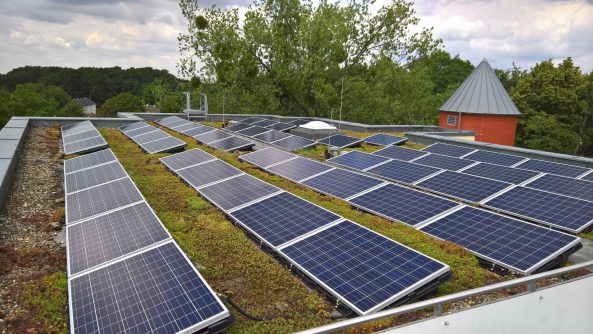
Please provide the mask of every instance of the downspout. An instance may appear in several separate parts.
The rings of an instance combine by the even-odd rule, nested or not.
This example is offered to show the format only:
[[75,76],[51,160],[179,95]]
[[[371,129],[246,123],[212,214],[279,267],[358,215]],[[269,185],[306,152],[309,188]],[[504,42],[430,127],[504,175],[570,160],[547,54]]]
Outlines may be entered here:
[[461,123],[461,113],[459,110],[458,115],[458,131],[460,131]]

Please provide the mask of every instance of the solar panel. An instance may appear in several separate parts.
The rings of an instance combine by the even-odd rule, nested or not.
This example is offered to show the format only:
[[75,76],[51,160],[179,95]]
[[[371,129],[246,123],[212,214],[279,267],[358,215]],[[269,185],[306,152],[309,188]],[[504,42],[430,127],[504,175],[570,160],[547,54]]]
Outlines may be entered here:
[[119,162],[114,161],[108,164],[104,164],[76,172],[65,175],[65,192],[70,193],[108,182],[114,180],[122,178],[127,176],[127,174],[120,164]]
[[332,169],[331,167],[319,162],[304,158],[300,157],[278,164],[267,169],[271,173],[276,174],[296,182],[298,182],[307,178],[318,174],[325,171]]
[[209,143],[219,140],[227,138],[232,136],[232,134],[223,131],[217,130],[198,135],[194,136],[195,139],[199,142],[208,144]]
[[445,199],[425,193],[406,188],[392,184],[391,183],[354,198],[348,201],[354,206],[389,219],[398,221],[412,226],[420,224],[429,219],[444,213],[458,205],[456,202]]
[[81,132],[88,131],[86,130],[95,128],[93,124],[90,121],[86,120],[88,121],[83,121],[71,124],[64,126],[61,127],[62,136],[66,136]]
[[557,163],[542,160],[530,159],[513,167],[547,173],[552,174],[569,177],[575,178],[591,170],[590,169],[583,167],[576,166]]
[[298,197],[286,192],[281,193],[230,213],[231,217],[263,241],[274,248],[298,237],[300,237],[317,229],[340,219],[339,216]]
[[395,146],[389,146],[374,152],[372,154],[403,161],[408,161],[413,160],[422,156],[428,155],[429,153],[421,151]]
[[150,126],[147,125],[147,126],[139,128],[125,132],[126,135],[131,138],[144,134],[150,133],[153,132],[158,132],[158,129],[154,127]]
[[69,280],[71,331],[75,333],[103,333],[112,332],[135,333],[163,333],[196,332],[230,317],[228,311],[200,275],[172,241],[162,245]]
[[138,121],[140,122],[137,122],[122,126],[118,129],[121,129],[119,130],[127,134],[128,132],[142,128],[148,127],[151,126],[142,121]]
[[296,119],[298,120],[294,120],[286,123],[291,124],[298,126],[303,125],[301,124],[306,124],[310,122],[310,120],[304,119]]
[[428,189],[438,193],[473,202],[478,203],[511,186],[512,185],[508,183],[471,175],[449,171],[445,171],[418,183],[417,186]]
[[593,181],[593,173],[589,173],[581,177],[582,180]]
[[263,118],[257,117],[252,117],[239,121],[242,123],[246,124],[250,124],[258,122],[264,120]]
[[143,145],[142,144],[142,148],[150,154],[162,152],[169,152],[177,150],[182,150],[187,144],[183,141],[171,136],[169,137],[150,142]]
[[85,131],[74,134],[66,136],[67,138],[63,139],[66,143],[70,143],[81,140],[87,139],[93,137],[99,136],[100,135],[95,128]]
[[439,142],[424,148],[423,151],[459,158],[472,152],[476,150],[475,149],[454,145],[442,143]]
[[281,147],[292,151],[305,148],[316,146],[317,144],[316,142],[302,137],[296,136],[292,136],[287,138],[279,140],[274,142],[273,145]]
[[156,216],[145,201],[132,206],[87,220],[80,223],[68,225],[67,230],[68,259],[69,275],[73,275],[88,269],[107,262],[169,238],[170,237]]
[[83,219],[87,218],[143,200],[141,195],[133,183],[129,178],[124,178],[74,193],[66,195],[66,223],[70,224]]
[[234,178],[199,189],[200,194],[222,210],[226,211],[280,191],[280,189],[256,178],[246,174]]
[[440,239],[456,243],[465,247],[483,261],[496,264],[508,269],[525,275],[544,270],[560,256],[579,244],[580,239],[576,237],[487,211],[465,206],[459,210],[451,213],[421,228],[422,231]]
[[374,174],[393,181],[407,183],[413,183],[423,179],[429,176],[442,171],[441,169],[420,165],[404,161],[392,160],[388,162],[367,170],[368,173]]
[[157,140],[170,137],[171,136],[166,133],[161,131],[153,131],[151,132],[134,136],[132,138],[133,141],[140,145],[146,143]]
[[511,166],[516,164],[526,159],[525,158],[517,156],[510,155],[480,150],[478,150],[468,155],[463,157],[465,159],[483,162],[505,166]]
[[261,149],[254,152],[242,155],[238,158],[255,165],[261,168],[265,168],[274,164],[282,162],[287,160],[293,158],[297,157],[297,155],[280,150],[275,148],[269,147],[270,148]]
[[462,173],[484,177],[496,180],[516,184],[520,184],[540,174],[537,172],[519,169],[486,163],[480,163],[462,171]]
[[593,203],[591,202],[572,198],[540,190],[518,186],[487,201],[483,205],[494,209],[531,220],[560,229],[574,233],[579,233],[589,228],[593,222]]
[[196,148],[191,150],[171,155],[166,157],[160,158],[160,161],[173,171],[177,170],[194,165],[217,159],[214,156],[202,150]]
[[524,185],[527,187],[546,191],[558,194],[586,200],[593,202],[593,182],[549,174],[544,174],[544,175]]
[[291,135],[287,133],[274,130],[273,130],[254,136],[253,138],[260,141],[267,143],[271,143],[278,140],[285,138],[292,136]]
[[351,151],[346,153],[330,159],[326,161],[339,165],[347,167],[354,169],[360,170],[364,170],[385,162],[389,161],[389,159],[384,157],[379,156],[357,151]]
[[269,129],[255,125],[249,128],[243,130],[237,131],[237,133],[242,135],[251,137],[256,135],[272,130],[270,129]]
[[185,131],[186,131],[197,128],[201,128],[202,126],[193,122],[191,122],[182,126],[176,127],[175,126],[174,131],[181,133],[185,133]]
[[184,134],[188,136],[194,137],[198,135],[203,134],[214,131],[218,131],[216,129],[208,126],[202,126],[200,127],[185,131]]
[[265,119],[267,120],[262,120],[251,124],[256,125],[262,127],[268,127],[278,123],[278,122]]
[[245,139],[235,136],[233,136],[228,138],[213,142],[207,145],[216,149],[227,151],[243,150],[248,149],[255,145],[255,143]]
[[189,121],[182,119],[180,119],[166,124],[165,126],[168,128],[173,130],[175,128],[183,125],[188,124]]
[[350,221],[344,221],[320,231],[304,239],[279,250],[289,261],[305,272],[326,289],[336,298],[359,314],[368,314],[409,297],[416,290],[448,274],[450,268],[446,265]]
[[98,165],[117,160],[113,153],[110,149],[106,149],[92,153],[82,156],[70,159],[64,161],[64,170],[66,174],[74,172]]
[[175,116],[171,116],[163,118],[155,121],[156,123],[164,125],[170,123],[175,122],[183,119],[179,118],[181,117]]
[[401,145],[405,143],[405,142],[409,139],[405,137],[401,137],[379,133],[374,135],[364,138],[364,142],[369,144],[381,146],[396,145]]
[[251,127],[251,125],[249,124],[243,123],[239,123],[230,126],[225,129],[228,131],[235,132]]
[[456,171],[469,166],[476,163],[475,161],[467,160],[436,154],[429,154],[412,161],[415,163],[434,167],[449,170]]
[[208,162],[199,165],[190,167],[176,171],[177,174],[193,187],[197,188],[235,176],[242,174],[240,170],[220,160],[216,160]]
[[77,141],[72,143],[65,143],[63,149],[65,154],[80,154],[90,152],[107,148],[108,144],[97,131],[98,136],[82,140]]
[[296,127],[297,126],[293,124],[281,123],[277,123],[266,127],[267,128],[279,131],[286,131]]
[[344,135],[340,134],[335,134],[317,141],[321,144],[328,145],[334,147],[340,148],[344,148],[354,146],[360,144],[362,141],[362,139]]
[[367,190],[383,183],[383,181],[370,177],[349,171],[337,168],[307,180],[302,183],[324,194],[332,195],[339,198],[346,199],[359,193]]

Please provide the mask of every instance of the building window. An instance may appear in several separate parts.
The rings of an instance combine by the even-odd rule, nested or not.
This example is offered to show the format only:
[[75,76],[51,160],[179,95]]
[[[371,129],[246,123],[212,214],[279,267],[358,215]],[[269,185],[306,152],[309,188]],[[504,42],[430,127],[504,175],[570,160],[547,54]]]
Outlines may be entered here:
[[456,118],[457,118],[456,116],[448,115],[447,118],[447,125],[454,126],[456,125]]

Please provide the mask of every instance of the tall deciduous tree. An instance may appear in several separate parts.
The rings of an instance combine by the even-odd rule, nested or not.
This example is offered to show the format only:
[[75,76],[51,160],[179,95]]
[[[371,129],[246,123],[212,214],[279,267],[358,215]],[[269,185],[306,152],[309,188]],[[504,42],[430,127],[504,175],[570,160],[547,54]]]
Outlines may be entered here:
[[118,95],[109,99],[99,108],[98,113],[99,116],[108,117],[116,117],[118,112],[131,112],[135,113],[144,111],[144,106],[141,99],[132,93],[126,92]]

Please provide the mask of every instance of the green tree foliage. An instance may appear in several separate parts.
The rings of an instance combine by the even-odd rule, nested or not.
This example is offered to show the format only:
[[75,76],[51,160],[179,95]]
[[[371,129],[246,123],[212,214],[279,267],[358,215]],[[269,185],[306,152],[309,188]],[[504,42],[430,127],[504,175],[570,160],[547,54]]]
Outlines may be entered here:
[[83,97],[89,97],[100,106],[108,99],[122,92],[130,92],[137,96],[143,96],[145,88],[157,78],[163,78],[163,80],[177,82],[176,78],[165,70],[158,70],[150,68],[137,68],[121,69],[120,67],[100,68],[82,67],[77,69],[56,67],[27,66],[14,69],[4,75],[0,76],[0,86],[4,86],[13,91],[18,84],[31,83],[42,83],[62,87],[70,96],[78,98]]
[[166,113],[172,113],[181,112],[184,108],[184,101],[183,91],[187,90],[187,85],[182,85],[176,82],[173,82],[158,78],[148,87],[149,91],[145,96],[150,95],[159,110]]
[[516,83],[511,90],[511,95],[518,108],[523,112],[517,131],[517,145],[529,148],[572,154],[578,154],[593,155],[592,145],[593,135],[591,128],[593,108],[593,93],[592,74],[583,75],[579,68],[575,66],[571,58],[567,58],[557,66],[550,60],[543,61],[535,65],[530,72],[515,71],[514,79]]
[[0,88],[0,126],[4,126],[11,116],[56,116],[60,117],[71,116],[82,116],[82,110],[62,88],[50,85],[46,85],[38,83],[18,84],[12,92],[5,88]]
[[118,112],[143,112],[145,109],[141,99],[132,93],[127,92],[125,93],[121,93],[116,96],[109,99],[99,108],[98,112],[98,116],[107,117],[116,117]]
[[[418,110],[434,97],[424,95],[435,90],[435,85],[430,80],[430,73],[416,78],[406,75],[406,64],[430,55],[441,46],[441,41],[434,39],[430,29],[417,29],[418,20],[411,3],[403,0],[395,0],[376,11],[369,9],[374,2],[370,0],[352,1],[345,4],[323,0],[318,2],[291,0],[256,0],[245,13],[242,22],[237,9],[200,8],[195,0],[181,0],[180,4],[183,14],[188,20],[189,34],[179,37],[182,58],[180,64],[181,72],[189,77],[199,77],[203,91],[209,93],[211,105],[222,108],[223,103],[227,112],[278,113],[296,115],[329,117],[332,110],[337,111],[342,100],[344,114],[358,121],[363,109],[375,115],[389,114],[372,119],[405,119],[410,122],[417,120],[434,122],[435,117],[425,117],[426,110]],[[412,96],[427,99],[417,103],[396,101],[393,93],[403,89],[407,87],[413,90]],[[402,83],[401,87],[395,83],[376,82],[378,92],[368,85],[375,76],[384,79],[393,77],[415,81]],[[391,114],[402,109],[411,117]],[[371,101],[358,97],[373,95]],[[431,104],[432,111],[436,116],[436,109]],[[343,78],[344,94],[341,99]],[[379,73],[386,68],[389,73]],[[411,33],[412,28],[419,32]]]

